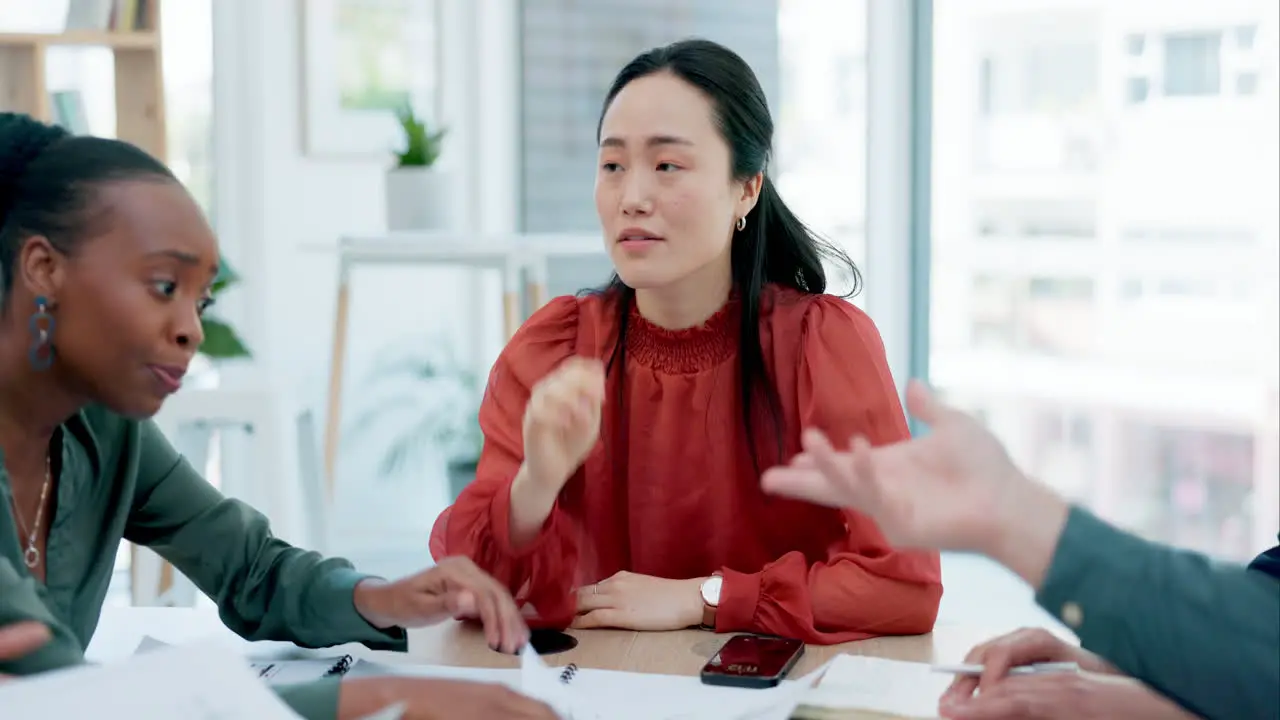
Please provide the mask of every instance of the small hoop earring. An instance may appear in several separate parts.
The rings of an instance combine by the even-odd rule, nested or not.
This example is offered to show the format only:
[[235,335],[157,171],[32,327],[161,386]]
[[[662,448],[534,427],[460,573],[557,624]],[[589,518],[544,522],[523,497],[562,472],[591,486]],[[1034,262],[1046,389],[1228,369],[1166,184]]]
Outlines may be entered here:
[[35,299],[36,309],[30,317],[28,325],[32,340],[28,354],[30,363],[35,370],[40,371],[46,370],[52,365],[55,353],[52,343],[52,339],[56,324],[55,318],[48,310],[49,306],[48,302],[44,296],[39,296]]
[[736,223],[736,229],[739,231],[743,231],[746,226],[746,215],[740,217]]

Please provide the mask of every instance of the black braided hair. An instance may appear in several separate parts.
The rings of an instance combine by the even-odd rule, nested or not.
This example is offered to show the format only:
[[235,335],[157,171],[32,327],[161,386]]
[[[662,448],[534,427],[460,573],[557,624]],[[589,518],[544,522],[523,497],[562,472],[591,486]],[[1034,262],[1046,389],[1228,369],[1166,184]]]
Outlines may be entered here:
[[43,236],[59,251],[69,254],[93,229],[91,225],[97,216],[94,212],[94,189],[102,183],[119,180],[138,180],[177,181],[162,163],[139,148],[126,142],[89,136],[74,136],[61,127],[49,125],[24,114],[0,113],[0,301],[7,298],[13,278],[15,261],[22,246],[30,237]]

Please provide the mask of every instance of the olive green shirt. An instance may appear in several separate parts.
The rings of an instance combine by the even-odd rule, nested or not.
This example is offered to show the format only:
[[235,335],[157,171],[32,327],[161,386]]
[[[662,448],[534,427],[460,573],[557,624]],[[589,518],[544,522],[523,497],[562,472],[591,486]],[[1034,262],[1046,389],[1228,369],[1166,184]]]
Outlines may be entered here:
[[[311,649],[356,641],[376,649],[404,650],[406,646],[403,630],[383,631],[372,626],[354,609],[353,587],[364,578],[346,560],[325,558],[273,538],[267,519],[248,505],[221,495],[176,452],[154,423],[133,421],[95,407],[80,412],[61,427],[55,437],[56,498],[49,521],[45,583],[36,582],[22,561],[26,541],[21,541],[11,512],[0,512],[0,627],[20,620],[39,620],[52,629],[53,641],[18,661],[0,662],[0,674],[29,674],[84,662],[83,653],[95,631],[122,538],[152,548],[193,581],[196,586],[216,602],[222,622],[245,639],[289,641]],[[326,720],[337,717],[338,681],[328,681],[279,689],[280,696],[298,713],[309,720]],[[10,478],[0,462],[0,499],[11,508]]]
[[1117,529],[1079,508],[1072,509],[1036,602],[1074,630],[1082,646],[1196,714],[1211,719],[1280,718],[1280,579],[1256,569],[1213,561],[1203,555],[1149,542]]

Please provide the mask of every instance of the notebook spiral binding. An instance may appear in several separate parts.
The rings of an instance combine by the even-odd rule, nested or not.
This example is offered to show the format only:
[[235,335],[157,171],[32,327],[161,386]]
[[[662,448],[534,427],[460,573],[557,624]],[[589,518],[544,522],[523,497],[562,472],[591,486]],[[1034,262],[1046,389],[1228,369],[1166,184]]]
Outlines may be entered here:
[[351,655],[345,655],[340,659],[325,673],[325,677],[340,676],[345,675],[355,660]]
[[577,665],[573,663],[569,663],[559,675],[559,681],[563,684],[569,684],[576,675],[579,669]]

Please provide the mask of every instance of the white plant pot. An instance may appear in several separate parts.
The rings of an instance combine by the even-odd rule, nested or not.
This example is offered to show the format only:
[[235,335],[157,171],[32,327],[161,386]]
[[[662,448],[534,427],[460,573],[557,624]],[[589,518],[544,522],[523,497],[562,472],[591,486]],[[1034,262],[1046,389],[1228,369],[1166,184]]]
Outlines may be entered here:
[[388,230],[396,231],[448,230],[453,228],[452,213],[455,205],[448,175],[433,167],[396,167],[388,171],[386,177],[386,215]]

